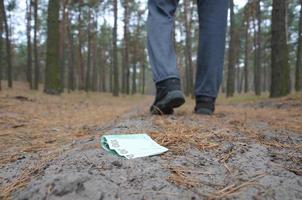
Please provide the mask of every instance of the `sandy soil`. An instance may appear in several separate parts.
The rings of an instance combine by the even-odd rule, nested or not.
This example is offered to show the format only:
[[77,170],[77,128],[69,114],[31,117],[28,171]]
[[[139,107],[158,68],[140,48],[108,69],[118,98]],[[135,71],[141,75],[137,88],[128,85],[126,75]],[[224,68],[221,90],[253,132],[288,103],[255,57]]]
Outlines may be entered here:
[[[86,131],[95,137],[85,138],[69,144],[61,151],[54,155],[46,156],[42,158],[35,154],[28,154],[20,157],[15,161],[3,165],[0,169],[0,186],[4,186],[2,191],[8,191],[13,188],[21,188],[13,191],[11,198],[16,199],[89,199],[93,200],[108,199],[241,199],[302,199],[302,107],[301,98],[289,98],[280,100],[268,100],[257,102],[218,106],[216,114],[210,117],[198,116],[191,113],[192,105],[190,104],[179,110],[175,115],[166,117],[150,116],[145,109],[137,108],[126,114],[117,121],[99,126],[92,126]],[[127,160],[110,155],[100,148],[99,141],[101,135],[115,133],[147,133],[159,143],[169,148],[169,152],[159,156],[131,160]]]

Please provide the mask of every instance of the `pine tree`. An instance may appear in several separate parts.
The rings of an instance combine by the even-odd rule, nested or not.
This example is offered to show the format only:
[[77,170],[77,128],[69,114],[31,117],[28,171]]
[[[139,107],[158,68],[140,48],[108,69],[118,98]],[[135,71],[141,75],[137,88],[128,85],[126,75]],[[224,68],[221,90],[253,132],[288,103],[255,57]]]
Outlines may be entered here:
[[250,5],[248,2],[244,8],[244,12],[245,30],[245,39],[244,56],[244,91],[246,94],[249,90],[249,35],[250,17]]
[[80,0],[78,4],[78,26],[77,24],[78,32],[77,36],[78,40],[77,57],[78,70],[79,74],[78,73],[79,81],[79,89],[82,90],[84,89],[84,65],[82,49],[83,48],[82,27],[82,8],[83,4],[82,0]]
[[129,0],[124,0],[124,23],[124,39],[123,43],[124,45],[123,52],[123,56],[122,75],[122,93],[126,93],[129,94],[129,83],[130,77],[129,79],[130,74],[129,59],[129,17]]
[[4,0],[0,0],[0,10],[2,15],[2,19],[4,24],[5,31],[6,43],[6,55],[7,67],[7,71],[8,87],[11,88],[12,88],[13,84],[12,79],[12,67],[11,50],[11,45],[9,33],[9,28],[7,19],[6,12],[4,4]]
[[34,88],[33,87],[32,80],[32,46],[31,35],[31,31],[32,27],[31,27],[32,9],[32,1],[30,0],[29,1],[27,0],[26,3],[27,11],[26,16],[27,14],[27,68],[26,70],[27,80],[29,84],[30,89]]
[[87,35],[88,39],[87,52],[87,65],[86,76],[85,87],[85,91],[88,92],[91,88],[91,45],[92,35],[91,31],[92,27],[91,16],[91,8],[89,4],[88,19],[88,26]]
[[2,76],[3,70],[2,66],[3,62],[3,37],[2,39],[3,31],[3,20],[1,6],[0,7],[0,92],[2,89]]
[[300,10],[299,25],[298,45],[297,53],[296,68],[295,85],[296,92],[297,91],[301,91],[302,89],[302,0],[300,0],[300,4],[301,6]]
[[278,97],[287,95],[290,91],[289,88],[290,84],[289,63],[289,59],[287,41],[287,1],[283,0],[273,0],[272,21],[272,25],[271,51],[271,65],[272,75],[271,82],[270,97]]
[[39,4],[38,0],[34,0],[34,69],[35,73],[34,80],[34,89],[37,90],[38,90],[39,86],[40,72],[39,60],[38,43],[38,2]]
[[62,92],[62,88],[60,78],[60,68],[59,41],[60,36],[59,31],[59,20],[60,2],[57,0],[50,0],[48,6],[47,30],[47,45],[46,64],[45,81],[45,85],[44,92],[50,94],[58,94]]
[[254,80],[255,94],[259,96],[260,94],[261,96],[261,70],[262,66],[261,57],[262,56],[261,49],[261,24],[262,22],[261,15],[260,0],[255,0],[255,7],[256,11],[254,21],[256,21],[255,23],[255,27],[254,41],[255,51],[254,70]]
[[234,95],[235,89],[235,64],[236,60],[235,49],[235,37],[234,39],[235,31],[235,19],[234,8],[234,4],[233,0],[230,0],[230,13],[231,18],[230,19],[231,23],[230,30],[230,35],[229,54],[228,68],[227,77],[227,97],[230,97]]
[[185,92],[187,96],[191,95],[193,96],[194,95],[193,78],[193,73],[192,54],[192,36],[191,32],[192,26],[192,20],[191,18],[192,16],[190,12],[190,1],[188,0],[184,0],[184,20],[186,37],[185,46],[185,53],[186,73],[186,92]]
[[113,58],[112,56],[113,62],[113,92],[113,96],[119,96],[119,79],[118,64],[117,39],[117,26],[118,8],[118,1],[116,0],[113,1],[114,19],[113,37]]
[[67,29],[67,36],[68,42],[67,40],[68,52],[68,82],[67,87],[69,92],[75,90],[74,72],[75,71],[74,68],[75,61],[74,50],[74,37],[71,28],[71,16],[69,10],[70,9],[68,6],[67,16],[68,20]]
[[59,47],[60,63],[60,78],[62,89],[63,91],[65,87],[65,62],[66,58],[65,54],[66,44],[66,32],[67,16],[67,12],[66,8],[69,0],[65,0],[61,2],[62,6],[62,20],[61,20],[59,25],[60,39]]

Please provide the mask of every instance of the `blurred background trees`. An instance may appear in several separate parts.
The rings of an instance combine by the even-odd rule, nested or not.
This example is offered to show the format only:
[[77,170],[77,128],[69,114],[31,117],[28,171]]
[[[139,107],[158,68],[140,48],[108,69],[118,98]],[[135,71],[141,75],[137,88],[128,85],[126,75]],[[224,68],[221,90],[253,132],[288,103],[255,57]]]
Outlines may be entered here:
[[[117,97],[120,93],[127,95],[139,93],[151,95],[154,91],[154,87],[146,49],[146,31],[145,26],[148,13],[146,0],[114,0],[110,1],[86,0],[28,0],[20,2],[15,0],[0,0],[0,80],[7,81],[8,87],[13,87],[13,81],[20,81],[27,82],[30,89],[36,90],[43,88],[45,92],[50,93],[72,92],[76,90],[110,92]],[[249,92],[258,95],[269,93],[271,97],[285,96],[292,91],[300,91],[302,87],[302,17],[301,0],[250,0],[242,1],[230,0],[230,16],[228,22],[229,27],[227,37],[227,43],[224,76],[221,91],[229,96]],[[194,96],[193,86],[196,69],[196,58],[198,43],[198,21],[196,1],[182,0],[175,18],[175,45],[178,56],[177,62],[186,96]]]

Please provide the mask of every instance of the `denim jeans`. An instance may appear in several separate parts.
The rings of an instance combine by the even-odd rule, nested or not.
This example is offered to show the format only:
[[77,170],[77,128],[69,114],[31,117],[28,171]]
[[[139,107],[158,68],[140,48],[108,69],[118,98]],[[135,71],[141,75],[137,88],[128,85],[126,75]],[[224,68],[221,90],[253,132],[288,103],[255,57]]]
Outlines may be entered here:
[[[195,96],[202,96],[217,97],[222,78],[224,60],[225,44],[226,30],[228,11],[229,0],[197,0],[199,19],[199,45],[197,59],[197,65],[195,85]],[[178,5],[179,0],[148,0],[148,7],[149,11],[147,25],[147,44],[150,64],[151,64],[153,75],[153,79],[156,83],[171,78],[179,78],[179,74],[177,68],[173,34],[174,19],[174,15]]]

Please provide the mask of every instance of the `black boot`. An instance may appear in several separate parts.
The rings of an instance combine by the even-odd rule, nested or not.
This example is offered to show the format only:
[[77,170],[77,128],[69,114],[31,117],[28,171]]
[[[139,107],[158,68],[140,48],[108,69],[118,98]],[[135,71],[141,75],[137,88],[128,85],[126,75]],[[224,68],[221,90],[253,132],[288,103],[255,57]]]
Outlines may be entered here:
[[174,110],[172,109],[179,107],[185,103],[185,99],[183,94],[181,90],[180,81],[180,80],[175,78],[171,78],[160,82],[156,84],[156,94],[155,101],[151,107],[150,110],[151,114],[160,115],[164,115],[173,114]]
[[216,98],[212,97],[202,96],[197,96],[196,99],[195,113],[197,114],[206,115],[212,115],[215,110],[215,102]]

